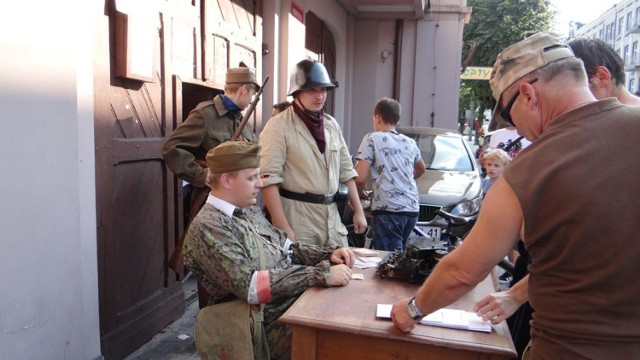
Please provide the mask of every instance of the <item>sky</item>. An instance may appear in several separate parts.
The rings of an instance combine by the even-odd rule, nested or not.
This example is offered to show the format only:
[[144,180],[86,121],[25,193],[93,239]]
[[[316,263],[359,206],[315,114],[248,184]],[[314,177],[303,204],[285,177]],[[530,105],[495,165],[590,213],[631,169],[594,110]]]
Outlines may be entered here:
[[624,0],[550,0],[551,4],[558,12],[556,19],[555,30],[558,34],[567,35],[570,21],[578,21],[586,24],[594,20],[603,13],[609,9],[615,4],[622,2]]

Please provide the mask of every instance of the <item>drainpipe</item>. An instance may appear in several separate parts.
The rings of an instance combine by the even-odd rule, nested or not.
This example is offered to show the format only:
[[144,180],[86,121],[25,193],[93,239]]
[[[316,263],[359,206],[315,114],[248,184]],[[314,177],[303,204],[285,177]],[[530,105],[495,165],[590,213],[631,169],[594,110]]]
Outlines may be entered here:
[[400,83],[399,78],[400,80],[401,59],[402,43],[403,29],[404,21],[401,19],[396,19],[395,26],[395,37],[393,65],[394,66],[393,81],[393,99],[399,99],[400,91],[399,87]]

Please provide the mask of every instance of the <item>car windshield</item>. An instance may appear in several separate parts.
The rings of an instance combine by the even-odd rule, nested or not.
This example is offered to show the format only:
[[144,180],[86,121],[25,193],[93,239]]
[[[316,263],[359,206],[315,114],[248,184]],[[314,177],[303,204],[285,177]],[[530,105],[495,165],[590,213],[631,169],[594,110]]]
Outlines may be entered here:
[[417,143],[426,166],[429,169],[444,171],[463,171],[465,172],[474,170],[473,163],[471,157],[463,143],[464,140],[460,137],[456,137],[426,134],[405,134],[414,139]]

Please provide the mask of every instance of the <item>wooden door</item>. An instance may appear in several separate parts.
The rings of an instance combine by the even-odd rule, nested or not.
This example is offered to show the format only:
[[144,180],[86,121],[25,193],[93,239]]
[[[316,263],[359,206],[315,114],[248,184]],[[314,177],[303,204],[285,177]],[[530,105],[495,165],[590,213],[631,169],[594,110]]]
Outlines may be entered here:
[[[327,70],[334,83],[336,78],[336,55],[335,42],[332,34],[321,19],[312,12],[305,13],[305,26],[306,30],[305,37],[305,45],[308,53],[313,59],[323,63]],[[335,112],[334,104],[335,96],[333,91],[328,94],[324,110],[329,114],[333,116]]]
[[[240,61],[256,69],[258,81],[262,83],[262,35],[263,31],[262,20],[262,1],[256,0],[204,0],[203,39],[203,52],[204,80],[222,86],[227,68],[239,66]],[[256,131],[262,127],[261,106],[257,106],[253,118],[254,130]]]
[[[167,267],[167,261],[175,246],[173,214],[177,205],[173,176],[164,164],[160,151],[168,132],[173,128],[172,95],[173,88],[170,74],[174,71],[187,72],[190,77],[197,77],[197,56],[196,41],[199,37],[199,0],[191,3],[175,0],[169,0],[161,7],[145,7],[145,12],[129,13],[117,8],[120,2],[108,2],[108,22],[99,36],[108,40],[108,46],[97,46],[95,60],[95,122],[98,246],[98,266],[101,346],[105,359],[121,359],[146,342],[183,313],[185,306],[184,294],[179,277]],[[174,56],[172,51],[180,52]]]
[[[167,0],[148,6],[134,8],[132,14],[117,8],[129,2],[107,1],[105,17],[109,19],[97,36],[106,43],[95,48],[95,125],[100,323],[102,352],[106,359],[121,359],[146,342],[184,312],[184,296],[179,275],[168,268],[167,263],[183,230],[181,183],[165,165],[161,155],[161,148],[168,136],[198,102],[209,99],[222,91],[226,69],[242,61],[261,70],[262,23],[260,2],[253,0]],[[103,23],[104,19],[99,17],[96,23]]]

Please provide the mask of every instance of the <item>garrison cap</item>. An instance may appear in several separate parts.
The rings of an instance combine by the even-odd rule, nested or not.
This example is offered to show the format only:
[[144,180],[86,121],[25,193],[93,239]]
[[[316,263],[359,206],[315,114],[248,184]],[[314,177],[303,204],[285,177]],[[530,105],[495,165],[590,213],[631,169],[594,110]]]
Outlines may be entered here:
[[227,84],[239,83],[240,84],[253,83],[259,90],[260,86],[257,82],[256,71],[254,68],[247,67],[242,61],[239,67],[229,68],[226,73],[225,82]]
[[240,170],[250,168],[258,168],[260,164],[260,157],[261,145],[245,141],[227,141],[208,151],[206,157],[207,165],[211,173],[218,174]]
[[506,127],[507,123],[502,119],[500,101],[502,95],[507,88],[526,75],[545,66],[551,62],[565,58],[574,57],[573,51],[569,47],[558,35],[546,32],[540,32],[508,47],[499,54],[496,60],[490,79],[490,85],[493,96],[496,100],[496,105],[492,113],[492,117],[489,126],[490,131],[500,128]]

